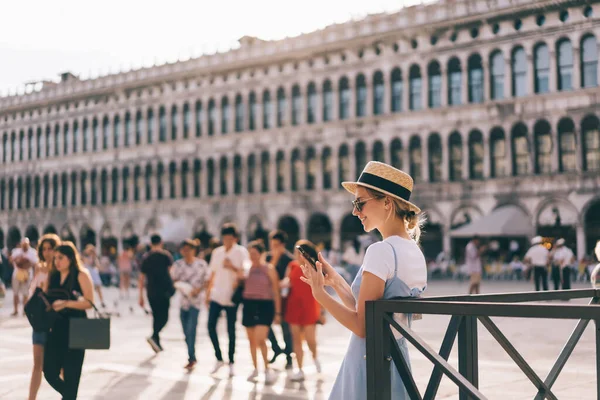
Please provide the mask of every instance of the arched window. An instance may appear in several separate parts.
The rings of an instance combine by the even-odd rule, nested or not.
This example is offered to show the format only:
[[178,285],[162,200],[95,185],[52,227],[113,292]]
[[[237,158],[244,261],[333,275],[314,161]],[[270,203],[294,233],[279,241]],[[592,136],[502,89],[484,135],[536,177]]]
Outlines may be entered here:
[[382,142],[378,140],[374,142],[373,147],[372,154],[372,158],[374,161],[385,162],[385,158],[384,147]]
[[503,55],[501,51],[497,50],[491,54],[490,59],[490,74],[491,82],[490,80],[491,98],[494,100],[500,100],[504,98],[504,84],[505,74],[504,70],[505,64]]
[[[235,132],[242,132],[244,128],[244,106],[241,94],[237,94],[235,100]],[[251,96],[255,95],[252,91]],[[253,114],[250,112],[250,116]]]
[[468,99],[469,103],[483,103],[483,86],[484,85],[483,78],[483,73],[482,60],[480,54],[472,54],[468,60]]
[[[132,129],[132,120],[131,116],[129,112],[128,111],[125,115],[125,123],[124,142],[124,146],[129,148],[130,144],[130,140]],[[75,132],[76,128],[77,128],[75,124],[74,129],[74,138],[78,137],[77,136]]]
[[[55,124],[54,135],[54,156],[56,157],[60,155],[60,128],[59,124]],[[13,137],[12,160],[15,161],[16,151],[15,133],[13,131]],[[108,130],[108,119],[109,118],[105,117],[106,127],[105,129]]]
[[344,120],[349,118],[350,104],[350,95],[349,82],[346,77],[342,77],[339,82],[338,87],[339,114],[339,119]]
[[438,133],[433,133],[428,137],[429,171],[429,182],[440,182],[442,179],[442,145],[440,137]]
[[112,203],[115,204],[119,201],[119,193],[118,189],[119,179],[119,172],[117,168],[113,168],[112,173]]
[[272,125],[271,126],[272,116],[272,106],[270,92],[266,89],[263,93],[262,100],[263,124],[263,129],[270,129]]
[[567,39],[563,39],[558,42],[556,47],[558,68],[558,91],[570,90],[572,89],[573,61],[573,51],[571,42]]
[[0,180],[0,210],[6,210],[5,198],[6,186],[6,185],[4,180]]
[[164,189],[163,184],[164,168],[163,164],[159,162],[157,166],[156,177],[156,183],[157,187],[156,194],[157,194],[156,199],[161,201],[164,197]]
[[190,107],[188,103],[186,102],[183,107],[183,137],[186,139],[190,138],[189,137],[190,126],[191,120],[191,116]]
[[154,114],[153,109],[149,108],[147,112],[147,120],[146,124],[147,132],[147,141],[148,145],[153,143],[154,129]]
[[403,152],[402,143],[400,139],[396,138],[392,140],[390,147],[390,157],[392,166],[398,169],[403,169]]
[[553,145],[552,141],[550,124],[546,120],[541,120],[536,123],[534,127],[535,145],[535,173],[540,174],[548,174],[552,172],[552,149]]
[[8,136],[6,133],[3,135],[2,144],[2,161],[3,163],[7,163],[7,159],[8,149],[7,150],[8,144]]
[[270,167],[271,169],[270,162],[270,156],[267,150],[261,153],[261,193],[269,193],[269,183]]
[[130,176],[129,167],[124,167],[122,171],[122,194],[121,201],[126,204],[129,200],[129,182]]
[[529,147],[527,135],[527,129],[525,125],[519,122],[512,130],[512,140],[513,162],[513,175],[516,176],[529,174]]
[[558,125],[559,149],[559,168],[560,172],[571,172],[577,170],[577,143],[575,131],[575,126],[572,120],[568,118],[563,118]]
[[149,163],[146,167],[145,172],[145,197],[146,201],[151,201],[153,196],[152,189],[152,180],[153,174],[152,167]]
[[[34,208],[40,208],[41,188],[41,181],[39,176],[34,177],[34,184],[33,182],[34,188]],[[2,192],[2,197],[3,199],[4,195],[3,181],[1,186],[0,184],[0,192]],[[83,201],[83,196],[82,199]]]
[[356,78],[356,107],[355,111],[356,113],[356,117],[364,117],[366,114],[367,90],[365,77],[363,74],[359,74]]
[[[46,138],[45,136],[46,142],[46,151],[45,156],[46,158],[50,157],[52,148],[51,145],[51,127],[47,125],[46,130]],[[94,119],[95,129],[95,133],[97,136],[98,132],[98,124],[96,120],[97,119]]]
[[228,191],[229,173],[228,162],[228,158],[227,160],[226,156],[222,156],[220,160],[220,194],[223,196],[227,195]]
[[323,176],[323,189],[332,189],[333,171],[333,163],[331,151],[330,147],[326,147],[322,150],[321,161],[321,165]]
[[462,76],[461,65],[459,58],[453,57],[448,63],[448,105],[461,105],[462,80]]
[[276,159],[276,166],[277,192],[280,193],[284,192],[285,188],[285,172],[287,168],[285,160],[285,155],[283,151],[278,151]]
[[461,135],[457,132],[455,132],[450,135],[448,143],[449,147],[449,177],[451,181],[458,181],[462,179],[462,161],[463,153],[462,140]]
[[113,147],[115,148],[119,148],[119,138],[121,134],[121,123],[119,115],[114,116],[113,125]]
[[469,173],[470,179],[484,179],[484,157],[483,136],[481,132],[477,130],[470,131],[468,144],[469,146]]
[[400,112],[402,109],[403,88],[402,73],[399,68],[393,68],[391,75],[391,112]]
[[315,150],[311,145],[306,150],[305,159],[306,171],[306,175],[305,173],[306,179],[305,186],[306,190],[314,190],[316,187],[316,175],[318,171],[318,167]]
[[159,142],[166,142],[167,138],[167,127],[166,112],[165,108],[161,106],[159,109]]
[[[69,154],[70,137],[69,134],[69,125],[70,124],[66,123],[63,126],[63,155],[65,155]],[[23,156],[24,152],[22,151],[24,142],[21,140],[20,142],[20,160],[23,160]],[[21,139],[22,139],[23,139],[23,133],[21,130]]]
[[[83,136],[82,137],[82,150],[84,153],[89,151],[89,143],[90,127],[87,119],[83,120],[82,132]],[[38,150],[39,152],[39,148],[38,146]]]
[[301,177],[304,172],[304,164],[302,159],[301,154],[299,149],[294,149],[292,153],[291,162],[291,191],[295,192],[301,189],[300,181],[301,183]]
[[307,91],[307,123],[311,124],[316,121],[317,105],[317,96],[315,83],[311,82],[308,86]]
[[195,133],[196,137],[200,137],[202,134],[203,127],[204,121],[204,115],[203,106],[201,101],[197,101],[195,105],[195,111],[196,127],[196,131]]
[[286,96],[284,88],[280,87],[277,91],[277,127],[283,127],[287,120],[286,114],[287,112],[287,107]]
[[[70,192],[71,196],[71,200],[70,202],[71,206],[75,206],[77,203],[77,193],[76,189],[77,185],[77,175],[74,171],[71,174],[71,188]],[[27,190],[28,193],[31,190]],[[28,199],[27,203],[30,203]],[[27,208],[29,208],[29,204],[27,206]]]
[[422,158],[421,141],[419,136],[415,135],[411,137],[409,145],[410,172],[410,174],[415,182],[420,182],[422,179]]
[[[68,199],[69,180],[68,177],[67,173],[63,173],[61,176],[61,206],[63,207],[67,207]],[[21,182],[20,178],[17,182],[18,195],[19,197],[17,201],[18,201],[18,207],[20,210],[21,206],[21,199],[20,199],[22,187],[21,189]]]
[[429,108],[439,108],[441,105],[441,88],[442,82],[440,64],[436,61],[432,61],[428,66],[429,91],[428,96],[428,102]]
[[[29,127],[28,133],[28,137],[27,156],[27,160],[33,160],[32,151],[34,143],[34,139],[33,130]],[[76,128],[74,128],[74,144],[76,144],[75,140]],[[77,121],[74,122],[74,127],[77,127]],[[74,152],[76,151],[76,148],[73,148]]]
[[230,119],[230,113],[229,102],[228,98],[224,96],[221,101],[221,133],[224,134],[228,133],[229,124],[228,123]]
[[331,80],[326,80],[323,84],[323,92],[322,97],[323,95],[323,122],[332,121],[334,101]]
[[338,173],[340,182],[345,181],[351,179],[350,174],[350,168],[349,149],[347,144],[342,144],[339,149],[338,154],[339,160],[338,169]]
[[83,206],[87,205],[88,199],[87,200],[88,195],[87,188],[87,171],[83,170],[85,171],[81,171],[80,176],[80,195],[81,193],[80,202],[82,206]]
[[[23,208],[23,182],[21,178],[18,178],[17,183],[17,209],[20,209],[19,210]],[[67,173],[63,174],[63,184],[64,182],[63,189],[62,198],[63,202],[62,203],[63,207],[66,207],[66,203],[67,197],[66,199],[67,181]]]
[[[248,129],[253,132],[256,128],[256,121],[258,113],[258,106],[255,92],[251,91],[249,95],[248,102],[249,102],[248,107],[249,116],[248,117]],[[241,125],[241,130],[244,130],[243,123],[243,119]]]
[[414,110],[414,111],[422,109],[422,81],[420,69],[418,65],[412,65],[410,69],[409,79],[410,85],[410,110]]
[[110,136],[110,121],[108,116],[105,116],[103,120],[102,133],[102,149],[107,149],[108,147]]
[[207,183],[207,195],[212,197],[215,194],[214,187],[215,168],[213,159],[209,159],[206,164],[207,171],[206,175],[207,179],[206,185]]
[[[42,139],[43,135],[42,130],[39,126],[37,129],[36,136],[36,158],[39,159],[42,157],[42,148],[43,144]],[[87,122],[85,119],[83,123]]]
[[366,156],[366,147],[364,142],[360,141],[355,144],[355,163],[356,171],[355,169],[356,178],[357,180],[366,165],[367,161]]
[[[90,196],[90,204],[94,206],[98,204],[98,187],[97,183],[98,179],[96,170],[92,170],[90,176],[90,189],[91,187]],[[45,193],[45,207],[47,207],[46,197],[48,196],[49,188],[49,183],[47,186],[47,175],[44,179]]]
[[292,89],[292,125],[297,125],[301,122],[302,102],[300,88],[298,85],[294,85]]
[[215,134],[215,130],[217,121],[217,112],[214,99],[210,99],[209,101],[208,108],[208,134],[209,136],[213,136]]
[[522,47],[518,47],[513,50],[512,55],[512,92],[514,97],[521,97],[527,95],[527,59],[525,51]]
[[[32,184],[31,179],[28,175],[25,180],[25,209],[30,209],[31,207],[32,191]],[[73,192],[73,201],[75,198],[75,192]],[[72,176],[76,178],[76,176],[74,172]],[[73,205],[75,204],[74,202]]]
[[201,189],[201,162],[198,158],[194,160],[193,169],[194,193],[194,198],[198,198],[200,197]]
[[[8,183],[8,209],[11,210],[14,208],[14,192],[15,188],[14,187],[14,183],[13,179],[10,179]],[[56,175],[54,175],[54,178],[57,179]],[[56,188],[56,184],[53,186]],[[56,194],[56,189],[55,191]]]
[[254,154],[250,154],[248,157],[247,164],[248,167],[247,172],[247,192],[250,194],[254,193],[254,184],[256,172],[256,159]]
[[177,168],[175,162],[171,162],[169,165],[169,195],[170,199],[175,199],[176,197],[176,189],[177,175],[176,177],[177,172]]
[[[143,117],[141,111],[137,111],[136,113],[135,126],[135,143],[136,145],[140,145],[142,140],[142,121]],[[84,139],[85,141],[85,136]]]
[[177,106],[173,105],[171,109],[171,140],[175,141],[177,139],[178,121],[178,113]]
[[535,93],[545,93],[549,92],[549,70],[550,66],[548,46],[543,43],[536,45],[534,52],[534,71]]
[[583,150],[583,169],[586,171],[596,171],[600,170],[600,120],[595,116],[587,116],[582,122],[581,126]]
[[582,87],[586,88],[598,86],[598,49],[596,39],[594,35],[588,35],[583,38],[581,42],[581,69]]
[[133,188],[134,192],[133,194],[133,198],[135,202],[139,202],[141,198],[140,188],[141,174],[141,167],[137,164],[134,169],[133,184]]
[[383,73],[380,71],[376,71],[373,76],[373,115],[379,115],[383,114],[384,110],[385,89]]
[[234,170],[234,192],[237,196],[238,195],[242,193],[242,181],[243,177],[242,162],[241,156],[236,154],[234,157],[234,162],[233,166]]

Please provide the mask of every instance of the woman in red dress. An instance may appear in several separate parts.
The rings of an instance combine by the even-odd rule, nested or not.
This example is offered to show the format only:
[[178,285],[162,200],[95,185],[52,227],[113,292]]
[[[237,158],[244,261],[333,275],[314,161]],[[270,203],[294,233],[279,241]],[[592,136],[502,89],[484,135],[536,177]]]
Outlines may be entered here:
[[[319,303],[313,298],[311,287],[300,279],[303,275],[302,270],[298,261],[301,259],[298,250],[295,250],[295,260],[289,263],[283,285],[289,285],[289,294],[287,298],[287,302],[285,316],[285,320],[290,324],[293,341],[293,347],[298,365],[299,370],[291,377],[292,381],[304,381],[303,362],[303,341],[306,341],[313,358],[317,372],[321,373],[321,366],[317,356],[316,327],[317,322],[324,323],[324,316],[321,315],[321,309]],[[316,260],[317,258],[317,252],[314,244],[307,240],[299,240],[295,246],[300,246],[310,255]]]

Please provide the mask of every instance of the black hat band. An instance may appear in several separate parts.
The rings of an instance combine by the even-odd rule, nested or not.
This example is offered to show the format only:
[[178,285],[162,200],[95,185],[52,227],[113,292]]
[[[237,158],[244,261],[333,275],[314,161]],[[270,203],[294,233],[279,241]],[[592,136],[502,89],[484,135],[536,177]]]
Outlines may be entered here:
[[367,184],[376,188],[383,190],[396,196],[407,201],[410,199],[411,191],[405,187],[381,177],[370,173],[362,172],[358,180],[358,184],[359,183]]

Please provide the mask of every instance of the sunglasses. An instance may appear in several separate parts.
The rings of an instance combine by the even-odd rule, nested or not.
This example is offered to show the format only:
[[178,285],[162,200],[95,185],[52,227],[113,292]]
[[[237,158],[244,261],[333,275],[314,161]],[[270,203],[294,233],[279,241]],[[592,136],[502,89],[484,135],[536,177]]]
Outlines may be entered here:
[[363,205],[370,200],[375,199],[375,198],[371,197],[373,198],[361,199],[356,199],[352,201],[353,208],[357,210],[355,211],[362,212]]

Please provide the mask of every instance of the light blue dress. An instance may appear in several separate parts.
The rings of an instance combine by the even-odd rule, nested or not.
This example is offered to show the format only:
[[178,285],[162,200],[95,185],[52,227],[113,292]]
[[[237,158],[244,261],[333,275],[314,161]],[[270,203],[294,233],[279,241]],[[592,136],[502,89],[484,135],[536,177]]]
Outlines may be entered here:
[[[366,340],[352,333],[347,351],[329,397],[330,400],[365,400],[367,395]],[[383,299],[390,299],[396,297],[417,297],[424,291],[426,287],[410,289],[407,284],[397,276],[398,263],[396,254],[396,250],[392,244],[386,242],[391,246],[394,254],[394,262],[395,268],[393,278],[386,280]],[[392,399],[404,400],[409,398],[393,361],[390,365],[391,373],[391,387]],[[354,298],[358,301],[359,294],[362,277],[363,267],[361,267],[351,287]],[[410,366],[406,339],[400,338],[398,342],[400,350]],[[409,325],[412,317],[408,315]]]

